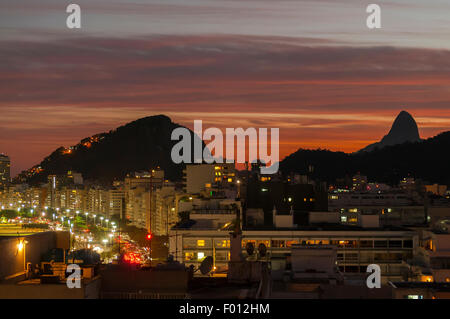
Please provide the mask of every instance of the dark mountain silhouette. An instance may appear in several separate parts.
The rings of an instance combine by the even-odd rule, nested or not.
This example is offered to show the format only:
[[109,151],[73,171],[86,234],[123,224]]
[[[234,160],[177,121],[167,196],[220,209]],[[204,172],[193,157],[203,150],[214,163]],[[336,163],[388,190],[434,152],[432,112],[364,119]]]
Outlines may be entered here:
[[351,176],[359,172],[363,175],[367,175],[369,180],[396,185],[402,178],[410,176],[422,179],[429,182],[450,185],[450,130],[428,139],[413,143],[408,142],[401,144],[386,146],[381,149],[377,148],[370,152],[361,152],[350,154],[325,150],[309,150],[301,149],[285,158],[280,164],[280,170],[285,174],[293,173],[306,174],[310,165],[314,166],[314,170],[310,177],[333,183],[338,179]]
[[[31,184],[35,184],[47,181],[47,176],[53,174],[65,174],[70,170],[80,172],[85,179],[95,180],[102,183],[107,184],[116,179],[121,179],[129,172],[151,169],[160,166],[165,172],[166,179],[179,180],[182,176],[183,165],[174,163],[171,158],[171,149],[178,141],[171,141],[171,134],[174,129],[182,126],[172,122],[167,116],[158,115],[140,119],[127,124],[109,132],[100,134],[81,140],[79,144],[69,148],[60,147],[47,157],[38,165],[20,174],[17,179]],[[192,142],[198,137],[191,132]]]
[[395,145],[404,143],[409,142],[417,142],[421,141],[419,134],[418,127],[413,117],[409,113],[405,111],[401,111],[395,120],[388,134],[384,136],[380,142],[375,143],[371,144],[364,148],[359,151],[362,152],[369,152],[375,149],[380,149],[386,146]]

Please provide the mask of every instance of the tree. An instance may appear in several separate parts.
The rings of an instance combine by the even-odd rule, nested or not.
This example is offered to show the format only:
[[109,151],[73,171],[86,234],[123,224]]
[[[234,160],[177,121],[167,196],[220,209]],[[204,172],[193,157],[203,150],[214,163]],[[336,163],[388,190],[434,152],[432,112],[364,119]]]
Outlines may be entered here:
[[3,217],[7,219],[13,219],[19,216],[18,212],[14,210],[11,210],[7,209],[5,210],[1,210],[0,213],[0,217]]

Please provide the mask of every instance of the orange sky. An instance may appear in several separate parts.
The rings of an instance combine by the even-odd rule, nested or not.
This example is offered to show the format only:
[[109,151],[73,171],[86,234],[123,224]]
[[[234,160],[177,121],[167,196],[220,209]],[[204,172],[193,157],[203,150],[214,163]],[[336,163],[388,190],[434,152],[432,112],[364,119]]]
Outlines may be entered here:
[[[284,157],[300,148],[321,148],[352,152],[381,139],[388,131],[397,114],[402,110],[409,111],[417,121],[422,139],[450,129],[450,24],[447,19],[450,8],[448,1],[426,2],[412,0],[401,4],[385,3],[383,29],[371,32],[364,25],[365,7],[353,0],[339,1],[260,1],[256,7],[254,1],[171,0],[131,1],[81,0],[79,4],[86,14],[81,31],[67,30],[60,4],[50,0],[41,0],[38,6],[31,0],[18,1],[4,0],[0,5],[0,151],[11,156],[13,174],[37,164],[57,147],[74,145],[85,137],[110,130],[141,117],[166,113],[173,121],[192,128],[194,120],[203,120],[204,127],[280,128],[280,156]],[[6,5],[9,11],[1,9]]]

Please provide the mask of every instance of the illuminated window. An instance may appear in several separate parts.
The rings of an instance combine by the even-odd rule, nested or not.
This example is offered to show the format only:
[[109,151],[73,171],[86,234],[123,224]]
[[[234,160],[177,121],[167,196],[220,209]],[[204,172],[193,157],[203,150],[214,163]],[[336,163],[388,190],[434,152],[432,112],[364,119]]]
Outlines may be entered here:
[[423,295],[407,295],[407,299],[423,299]]
[[185,260],[192,260],[194,257],[194,253],[192,252],[186,252],[185,255]]
[[285,241],[283,240],[272,240],[271,243],[271,247],[276,248],[284,248],[285,246]]
[[197,255],[197,259],[200,260],[201,260],[205,258],[204,252],[198,252]]
[[289,247],[290,247],[294,244],[298,244],[298,241],[294,240],[290,241],[286,241],[286,246]]
[[422,276],[421,281],[424,282],[431,282],[433,281],[433,277],[431,276]]
[[197,246],[200,247],[204,247],[205,245],[205,240],[197,240]]
[[228,182],[232,182],[232,178],[228,178]]
[[230,240],[223,240],[217,243],[218,248],[219,247],[225,248],[229,248],[230,246]]

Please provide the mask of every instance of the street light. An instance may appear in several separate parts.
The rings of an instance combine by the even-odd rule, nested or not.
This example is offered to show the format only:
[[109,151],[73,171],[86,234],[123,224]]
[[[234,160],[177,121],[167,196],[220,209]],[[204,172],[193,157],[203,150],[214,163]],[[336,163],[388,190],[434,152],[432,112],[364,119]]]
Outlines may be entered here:
[[102,216],[100,217],[101,223],[101,227],[103,227],[103,221],[104,217]]
[[95,222],[96,214],[93,215],[94,220],[94,224],[95,226]]
[[88,222],[87,220],[89,213],[87,212],[85,212],[86,220],[86,227]]

